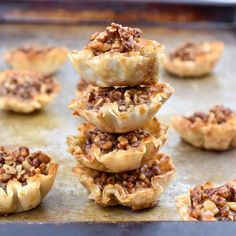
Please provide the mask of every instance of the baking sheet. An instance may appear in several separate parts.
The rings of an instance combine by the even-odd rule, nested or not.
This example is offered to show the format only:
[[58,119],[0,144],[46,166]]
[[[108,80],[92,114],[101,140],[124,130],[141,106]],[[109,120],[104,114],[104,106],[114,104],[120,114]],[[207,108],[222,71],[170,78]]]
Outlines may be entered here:
[[[222,183],[230,179],[236,178],[236,173],[234,169],[236,165],[236,150],[219,153],[198,150],[182,142],[173,130],[169,129],[169,138],[162,150],[172,156],[177,169],[176,176],[174,180],[162,195],[159,206],[150,210],[135,212],[122,207],[103,208],[88,200],[86,191],[79,183],[78,178],[70,171],[75,164],[74,159],[66,151],[65,140],[67,135],[76,133],[76,127],[82,120],[73,116],[67,106],[75,94],[75,86],[79,79],[68,61],[56,76],[61,86],[61,90],[54,103],[50,104],[44,111],[34,113],[30,115],[19,115],[12,113],[0,112],[0,145],[26,145],[36,150],[40,149],[53,156],[60,165],[55,184],[52,190],[39,207],[28,212],[11,215],[7,217],[0,217],[0,222],[14,222],[18,221],[29,222],[55,222],[88,221],[110,222],[123,221],[152,221],[175,220],[179,219],[176,211],[174,197],[186,191],[190,186],[210,180],[218,183]],[[234,72],[236,56],[235,32],[223,30],[190,30],[170,29],[155,27],[142,27],[145,37],[158,40],[166,45],[168,49],[173,48],[181,42],[188,40],[198,41],[205,40],[221,40],[226,44],[225,52],[213,75],[202,79],[178,79],[170,76],[163,72],[162,80],[171,84],[175,88],[175,93],[158,113],[157,117],[163,122],[168,124],[172,115],[190,113],[194,111],[204,111],[216,104],[224,104],[236,111],[236,81]],[[29,25],[0,25],[1,55],[9,48],[27,43],[36,43],[62,45],[72,49],[81,48],[93,32],[103,30],[103,26],[57,26]],[[6,68],[1,57],[0,69]]]

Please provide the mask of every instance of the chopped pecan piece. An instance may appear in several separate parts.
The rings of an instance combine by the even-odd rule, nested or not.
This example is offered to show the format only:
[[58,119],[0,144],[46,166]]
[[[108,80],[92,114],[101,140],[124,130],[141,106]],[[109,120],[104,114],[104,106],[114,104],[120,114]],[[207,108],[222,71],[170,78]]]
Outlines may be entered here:
[[112,24],[106,28],[106,31],[102,32],[96,32],[92,35],[90,39],[90,44],[89,42],[88,47],[92,49],[95,55],[99,55],[100,53],[104,53],[109,51],[114,52],[128,52],[134,50],[140,37],[142,33],[141,29],[136,28],[124,27],[122,25],[114,23],[110,23]]
[[6,185],[9,180],[13,179],[17,179],[20,183],[25,184],[27,180],[27,178],[36,174],[36,173],[40,173],[46,175],[48,174],[47,165],[51,160],[48,156],[40,151],[32,153],[33,154],[30,153],[28,148],[23,146],[17,150],[13,152],[10,152],[6,151],[4,147],[1,147],[0,152],[0,187],[4,189],[6,189]]
[[129,107],[137,105],[145,104],[149,104],[150,102],[150,97],[151,97],[154,90],[148,86],[136,86],[135,87],[131,87],[115,88],[113,87],[107,88],[91,89],[87,97],[87,105],[88,103],[87,109],[94,110],[98,110],[106,103],[117,103],[119,111],[126,111]]
[[143,130],[142,129],[121,134],[113,133],[109,133],[101,131],[96,128],[93,128],[95,129],[89,131],[86,138],[85,144],[84,151],[88,153],[92,145],[99,147],[102,151],[107,152],[120,149],[121,150],[126,150],[130,148],[137,147],[144,138],[149,136],[150,135],[147,131]]

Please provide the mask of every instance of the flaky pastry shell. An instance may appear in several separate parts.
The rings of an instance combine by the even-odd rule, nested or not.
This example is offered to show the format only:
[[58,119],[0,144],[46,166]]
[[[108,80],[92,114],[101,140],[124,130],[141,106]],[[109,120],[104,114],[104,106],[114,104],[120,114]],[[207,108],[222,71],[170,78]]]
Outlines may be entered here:
[[74,136],[68,136],[67,141],[68,148],[68,152],[74,156],[81,164],[85,166],[96,170],[108,172],[122,172],[137,169],[145,162],[153,158],[155,154],[164,143],[167,139],[166,130],[167,132],[167,127],[161,124],[155,119],[154,119],[145,126],[144,130],[149,131],[151,135],[143,139],[137,147],[133,147],[126,150],[114,150],[110,152],[106,153],[102,153],[99,147],[95,145],[92,146],[88,154],[84,152],[83,147],[85,145],[86,133],[95,127],[88,123],[80,125],[78,129],[80,134]]
[[[53,185],[58,167],[58,164],[50,162],[49,167],[47,175],[41,174],[36,174],[32,177],[28,177],[26,185],[22,185],[17,179],[13,179],[8,181],[6,189],[6,193],[1,187],[0,190],[0,214],[7,214],[26,211],[36,207],[43,199],[48,193]],[[9,150],[15,149],[15,147],[8,147]]]
[[116,103],[106,103],[98,110],[90,110],[86,108],[87,104],[86,99],[86,92],[79,95],[78,98],[73,100],[69,106],[69,108],[73,110],[75,115],[79,115],[98,128],[106,132],[115,133],[122,133],[131,131],[139,129],[143,127],[153,118],[156,113],[160,108],[173,93],[173,89],[168,85],[164,83],[156,83],[151,86],[156,87],[156,91],[151,95],[149,104],[142,104],[129,107],[126,111],[119,111],[118,104]]
[[160,66],[162,62],[165,48],[164,46],[155,41],[140,39],[139,45],[140,49],[138,50],[124,53],[116,52],[107,52],[96,56],[90,48],[85,48],[80,51],[71,51],[68,55],[75,69],[78,73],[82,79],[94,86],[101,87],[124,86],[131,86],[143,84],[149,84],[156,81],[159,77]]
[[211,73],[213,69],[220,57],[223,52],[224,46],[225,45],[221,42],[205,42],[200,46],[210,52],[200,55],[196,56],[195,60],[181,60],[179,57],[171,59],[170,57],[166,57],[165,59],[164,66],[166,70],[170,73],[180,77],[200,77],[205,76]]
[[[44,93],[40,93],[36,94],[33,98],[27,100],[23,99],[19,99],[18,97],[8,95],[2,96],[0,96],[0,110],[9,111],[13,111],[17,113],[30,113],[36,110],[40,110],[41,109],[46,105],[48,104],[54,99],[58,92],[60,87],[58,83],[54,80],[54,89],[52,93],[48,94]],[[10,73],[14,73],[14,71],[18,72],[16,71],[18,70],[6,70],[0,73],[0,84],[3,80],[7,79],[7,74]],[[30,73],[27,71],[19,71],[19,73],[25,74]]]
[[29,70],[44,73],[42,74],[50,75],[55,73],[64,63],[66,61],[67,49],[63,47],[56,47],[30,46],[32,47],[20,48],[15,48],[8,51],[5,55],[5,62],[15,69],[25,70]]
[[[151,182],[151,187],[138,189],[133,193],[128,193],[122,185],[116,183],[114,184],[108,184],[101,190],[99,186],[95,183],[94,178],[98,172],[94,170],[79,165],[72,170],[77,174],[82,185],[88,190],[89,194],[88,198],[103,206],[110,206],[121,205],[129,207],[133,210],[139,210],[147,208],[154,207],[158,201],[161,194],[170,182],[175,172],[175,168],[170,157],[169,157],[168,161],[165,166],[166,170],[163,174],[152,177]],[[159,160],[163,154],[159,153],[154,156],[153,160]]]
[[176,116],[172,118],[171,124],[174,129],[178,132],[183,140],[198,148],[201,148],[210,150],[223,151],[236,146],[236,116],[234,115],[227,120],[227,122],[221,124],[207,123],[202,122],[200,119],[197,120],[193,123],[187,119],[181,116]]
[[[186,221],[197,221],[199,220],[195,218],[190,215],[191,207],[191,200],[190,195],[190,191],[189,189],[188,193],[180,195],[175,198],[176,202],[176,207],[181,220]],[[204,221],[216,221],[215,217],[211,217],[213,216],[210,214],[205,214],[204,219]],[[209,183],[204,184],[204,186],[208,188],[212,188],[215,187],[213,183],[207,182]],[[233,181],[229,181],[228,184],[230,186],[234,186],[235,189],[236,187],[236,180],[231,180]]]

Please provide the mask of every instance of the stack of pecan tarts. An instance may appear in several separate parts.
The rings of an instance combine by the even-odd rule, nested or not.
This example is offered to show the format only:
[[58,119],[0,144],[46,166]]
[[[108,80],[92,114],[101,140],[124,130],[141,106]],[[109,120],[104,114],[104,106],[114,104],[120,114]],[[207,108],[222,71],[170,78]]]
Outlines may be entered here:
[[162,192],[170,181],[176,170],[169,155],[158,152],[166,140],[167,127],[159,122],[154,116],[161,106],[173,94],[173,89],[167,84],[158,82],[160,67],[164,53],[164,46],[157,42],[141,38],[141,29],[125,27],[113,22],[104,32],[97,32],[92,35],[89,44],[82,50],[69,52],[69,57],[83,82],[78,85],[77,98],[72,101],[69,107],[73,110],[73,114],[84,118],[88,123],[81,124],[78,128],[78,134],[69,136],[67,140],[68,150],[76,159],[78,163],[74,170],[83,186],[88,190],[90,199],[103,206],[123,205],[136,210],[152,207],[156,205]]

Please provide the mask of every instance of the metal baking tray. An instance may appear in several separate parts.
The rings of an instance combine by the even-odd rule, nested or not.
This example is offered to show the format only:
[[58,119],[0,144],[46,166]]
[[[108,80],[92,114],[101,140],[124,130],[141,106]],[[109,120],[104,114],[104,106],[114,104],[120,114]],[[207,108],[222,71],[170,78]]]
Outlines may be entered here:
[[[79,78],[68,61],[56,76],[61,86],[61,90],[54,103],[48,105],[46,109],[29,115],[21,115],[13,113],[0,112],[0,135],[1,145],[26,145],[33,149],[40,149],[53,156],[60,165],[54,187],[39,207],[28,212],[16,214],[0,218],[0,235],[13,235],[12,232],[18,232],[18,235],[23,235],[28,230],[36,235],[46,235],[53,230],[60,235],[73,235],[80,230],[82,236],[94,232],[102,235],[114,231],[114,235],[133,235],[151,235],[155,232],[180,232],[187,236],[187,232],[200,233],[198,223],[177,222],[179,219],[176,211],[174,197],[185,192],[188,188],[200,183],[211,181],[218,183],[223,183],[236,177],[234,166],[236,166],[236,149],[223,152],[210,152],[196,149],[181,141],[178,135],[170,128],[168,133],[169,138],[162,150],[172,156],[177,169],[176,175],[173,181],[162,195],[159,206],[149,210],[134,212],[123,207],[117,207],[103,208],[88,200],[86,191],[80,184],[77,177],[71,171],[76,162],[66,151],[65,139],[68,135],[77,133],[76,129],[82,119],[72,116],[71,112],[67,107],[70,101],[75,97],[76,87]],[[161,80],[170,84],[175,89],[175,93],[157,114],[158,118],[168,125],[172,115],[190,113],[194,111],[206,111],[215,104],[223,104],[236,110],[236,94],[235,65],[236,51],[235,32],[228,30],[210,30],[170,29],[158,27],[143,27],[144,37],[160,41],[167,46],[168,51],[184,41],[219,40],[225,42],[225,51],[212,76],[200,79],[180,79],[172,77],[163,71]],[[27,43],[62,45],[72,49],[80,49],[87,41],[91,33],[102,30],[105,26],[73,26],[13,25],[0,25],[1,55],[9,48],[20,46]],[[214,224],[201,223],[202,229],[212,230],[215,226],[219,229],[214,235],[218,235],[224,229],[235,230],[236,226],[228,223],[218,223]],[[0,64],[2,69],[7,68],[2,58]],[[109,224],[119,222],[117,225]]]

